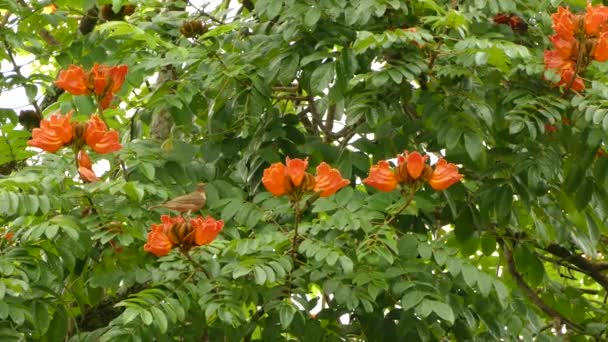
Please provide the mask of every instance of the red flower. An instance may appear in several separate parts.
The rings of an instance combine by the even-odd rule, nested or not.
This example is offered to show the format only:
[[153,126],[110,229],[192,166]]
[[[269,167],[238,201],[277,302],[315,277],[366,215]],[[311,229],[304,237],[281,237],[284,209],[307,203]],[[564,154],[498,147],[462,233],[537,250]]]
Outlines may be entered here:
[[93,182],[101,180],[96,176],[92,169],[92,162],[88,155],[84,150],[79,150],[77,157],[79,164],[79,169],[78,167],[79,174],[81,178],[84,182]]
[[10,240],[14,237],[14,233],[12,232],[7,232],[6,234],[5,232],[4,239],[9,240]]
[[222,229],[223,229],[224,223],[222,220],[216,220],[210,216],[203,218],[199,216],[196,218],[189,221],[194,231],[194,242],[198,245],[205,245],[211,243],[217,236]]
[[87,80],[88,78],[85,72],[80,66],[70,65],[67,70],[62,70],[57,81],[55,81],[55,85],[74,95],[84,95],[89,94],[89,90]]
[[362,182],[381,191],[388,192],[392,191],[396,188],[397,184],[397,179],[394,173],[391,169],[389,164],[387,160],[382,160],[375,165],[370,168],[369,176]]
[[599,36],[600,32],[604,30],[606,23],[608,19],[608,8],[602,5],[592,6],[591,3],[587,3],[586,13],[584,19],[584,26],[586,34],[590,36]]
[[314,192],[321,192],[319,197],[327,197],[333,194],[342,188],[350,183],[350,181],[342,177],[338,169],[331,168],[327,163],[323,162],[317,166],[317,174],[315,178],[315,183]]
[[287,193],[287,185],[286,187],[287,180],[285,176],[285,171],[286,167],[281,163],[274,163],[269,167],[264,170],[262,181],[263,184],[269,192],[276,196],[280,196]]
[[172,242],[167,235],[165,231],[165,224],[153,224],[152,229],[147,238],[147,242],[144,246],[144,250],[153,254],[157,256],[163,256],[169,253],[173,246]]
[[556,131],[557,129],[555,125],[547,124],[545,124],[544,127],[546,132],[548,133],[552,133]]
[[28,146],[37,147],[49,152],[53,153],[60,149],[63,146],[69,143],[73,139],[71,119],[72,114],[71,112],[63,116],[57,113],[53,114],[47,119],[40,120],[40,128],[34,128],[32,132],[32,139],[28,141]]
[[435,164],[435,168],[428,182],[432,188],[438,191],[444,190],[448,188],[462,179],[463,175],[458,173],[458,169],[456,165],[448,162],[442,158]]
[[106,124],[96,115],[93,115],[88,122],[84,136],[85,142],[96,152],[102,154],[108,153],[120,150],[122,147],[119,143],[118,134],[115,130],[108,131]]
[[576,31],[578,27],[578,17],[573,15],[569,10],[570,9],[559,6],[557,13],[552,14],[553,26],[554,29],[557,34],[564,39],[573,39]]

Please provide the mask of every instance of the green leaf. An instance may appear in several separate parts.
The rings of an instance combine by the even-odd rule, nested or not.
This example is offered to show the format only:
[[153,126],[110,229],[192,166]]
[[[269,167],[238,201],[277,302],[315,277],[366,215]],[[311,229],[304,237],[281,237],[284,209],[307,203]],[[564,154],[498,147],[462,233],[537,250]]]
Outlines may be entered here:
[[426,243],[419,243],[418,246],[418,252],[423,259],[427,260],[431,258],[432,254],[432,249],[430,245]]
[[434,312],[441,318],[452,324],[454,323],[455,317],[452,308],[448,305],[444,303],[438,301],[428,300],[424,300],[429,302],[430,307],[431,307],[433,312]]
[[328,88],[330,82],[333,80],[335,71],[334,64],[333,62],[323,64],[314,70],[310,78],[310,87],[312,92],[316,94],[322,93],[326,89]]
[[312,27],[316,25],[316,24],[319,20],[321,16],[321,10],[316,6],[313,6],[309,7],[304,18],[304,24],[309,27]]
[[165,333],[167,331],[168,325],[167,319],[163,311],[158,308],[159,307],[152,306],[150,309],[154,318],[154,323],[158,326],[161,333]]
[[131,307],[127,307],[123,313],[122,313],[121,317],[123,324],[127,324],[137,317],[139,314],[139,310]]
[[464,135],[465,148],[468,154],[473,161],[477,161],[480,159],[483,147],[482,141],[478,135],[471,133],[466,132]]
[[294,317],[295,311],[295,310],[291,305],[287,304],[284,304],[280,306],[279,313],[280,320],[282,328],[285,330],[289,327]]
[[33,304],[33,311],[32,309],[33,314],[34,322],[36,322],[36,328],[40,335],[44,335],[49,327],[51,319],[48,310],[48,306],[46,303],[39,301],[35,301]]
[[414,236],[409,234],[407,235],[403,235],[398,241],[398,245],[399,255],[404,259],[412,259],[418,256],[418,239]]
[[67,313],[65,309],[62,305],[56,306],[56,308],[46,333],[45,339],[50,342],[57,341],[63,341],[67,335],[68,329],[68,318]]
[[416,306],[424,299],[427,294],[424,292],[414,290],[407,293],[402,297],[401,301],[402,311],[406,311]]
[[262,285],[266,282],[267,276],[265,271],[259,266],[255,266],[253,269],[254,273],[254,277],[256,284],[261,285]]
[[126,195],[132,200],[138,202],[142,202],[140,201],[144,198],[145,192],[143,186],[140,185],[139,182],[127,182],[123,187],[123,189]]
[[345,274],[346,273],[350,273],[354,270],[353,269],[354,266],[352,261],[349,257],[345,256],[340,256],[338,260],[339,260],[341,266]]

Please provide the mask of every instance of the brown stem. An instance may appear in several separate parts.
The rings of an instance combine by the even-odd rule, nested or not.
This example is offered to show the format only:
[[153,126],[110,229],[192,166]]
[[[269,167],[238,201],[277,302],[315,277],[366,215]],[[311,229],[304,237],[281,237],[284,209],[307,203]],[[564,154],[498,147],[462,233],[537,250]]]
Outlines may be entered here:
[[[507,243],[502,240],[497,241],[499,242],[503,249],[503,254],[505,258],[509,272],[518,286],[533,304],[534,304],[544,313],[556,322],[566,324],[568,327],[581,333],[585,331],[583,327],[565,317],[556,310],[545,303],[531,287],[527,284],[522,275],[518,271],[513,257],[512,250],[508,247]],[[559,331],[559,327],[555,328]]]
[[298,228],[301,218],[301,210],[299,205],[299,201],[294,201],[293,203],[295,212],[294,229],[294,235],[292,240],[292,244],[291,257],[294,264],[295,266],[295,262],[297,257],[297,248],[298,232]]
[[196,269],[204,273],[208,279],[212,279],[210,275],[204,267],[193,260],[189,254],[189,251],[186,251],[182,249],[180,249],[180,251],[186,258],[195,268]]
[[404,204],[393,214],[387,218],[384,222],[384,224],[388,225],[392,223],[400,213],[406,209],[409,206],[412,201],[417,190],[418,190],[418,186],[414,185],[410,190],[409,194],[406,194],[406,190],[402,189],[401,194],[406,198]]

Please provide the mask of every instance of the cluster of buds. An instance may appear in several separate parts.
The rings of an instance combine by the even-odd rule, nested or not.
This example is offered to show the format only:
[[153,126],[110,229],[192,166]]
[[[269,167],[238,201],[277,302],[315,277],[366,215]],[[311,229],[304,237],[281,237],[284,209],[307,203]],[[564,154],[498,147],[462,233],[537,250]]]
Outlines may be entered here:
[[512,14],[498,13],[493,19],[494,23],[499,24],[510,26],[513,31],[518,32],[523,32],[527,31],[528,27],[527,23],[520,17]]
[[398,155],[398,166],[392,169],[389,162],[385,160],[380,161],[375,165],[370,168],[369,176],[362,182],[381,191],[388,192],[392,191],[400,184],[416,189],[425,181],[434,189],[438,191],[445,190],[462,179],[463,175],[458,173],[458,169],[456,165],[441,159],[436,163],[434,169],[426,163],[428,156],[423,156],[417,152],[409,153],[405,150],[404,154]]
[[267,190],[276,196],[286,195],[293,201],[299,200],[304,193],[311,192],[319,193],[319,197],[328,197],[351,182],[343,178],[338,170],[329,166],[327,163],[323,162],[317,166],[317,175],[315,176],[305,171],[308,167],[308,158],[304,159],[291,159],[287,156],[285,164],[281,163],[275,163],[264,170],[262,181]]
[[545,69],[556,69],[560,76],[560,81],[555,85],[573,89],[581,92],[585,87],[583,80],[579,75],[593,59],[600,62],[608,60],[608,7],[601,5],[592,6],[589,2],[585,14],[574,14],[570,12],[569,8],[559,7],[557,13],[552,14],[553,28],[556,34],[550,37],[555,50],[545,50],[544,55]]
[[208,31],[207,25],[203,21],[199,20],[189,20],[184,22],[180,28],[180,32],[184,37],[191,38],[195,37]]
[[116,14],[113,10],[113,4],[107,4],[101,7],[101,16],[104,20],[111,21],[118,21],[123,20],[125,16],[130,16],[135,12],[136,6],[128,4],[121,6]]
[[211,243],[223,228],[224,224],[223,220],[216,220],[210,216],[203,218],[201,216],[191,219],[186,219],[183,217],[171,217],[164,214],[161,218],[161,224],[152,224],[150,233],[148,235],[147,242],[144,246],[144,250],[158,256],[163,256],[168,254],[174,247],[178,247],[182,253],[187,253],[191,248]]
[[89,182],[99,180],[92,171],[92,164],[91,160],[83,147],[87,144],[95,153],[104,154],[119,151],[122,147],[119,142],[118,132],[108,129],[106,125],[97,115],[93,115],[88,121],[83,123],[71,121],[72,111],[64,115],[57,113],[53,114],[47,119],[40,120],[40,128],[34,128],[32,132],[32,139],[27,142],[29,146],[36,147],[48,152],[54,153],[64,146],[71,146],[77,157],[79,173],[84,182]]
[[124,82],[128,67],[127,65],[111,66],[95,64],[90,71],[85,71],[82,67],[73,65],[69,66],[69,68],[60,72],[58,80],[55,82],[56,86],[74,95],[94,95],[99,107],[104,110],[109,107],[115,94],[119,91]]

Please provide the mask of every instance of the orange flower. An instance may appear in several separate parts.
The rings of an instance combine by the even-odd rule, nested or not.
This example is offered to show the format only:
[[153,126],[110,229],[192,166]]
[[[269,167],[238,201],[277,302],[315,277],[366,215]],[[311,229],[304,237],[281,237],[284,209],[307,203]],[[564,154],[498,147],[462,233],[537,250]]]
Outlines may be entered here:
[[294,186],[300,186],[304,177],[306,170],[308,166],[308,158],[304,159],[305,160],[299,159],[290,159],[288,156],[286,159],[286,164],[285,175],[288,176]]
[[79,164],[78,172],[81,178],[84,182],[93,182],[101,180],[96,176],[92,169],[92,162],[88,155],[84,150],[79,150],[77,157]]
[[556,50],[544,50],[544,59],[545,69],[555,69],[570,68],[574,68],[574,62],[564,57]]
[[377,163],[377,165],[371,167],[369,172],[369,176],[362,182],[377,189],[385,192],[389,192],[395,189],[397,185],[397,179],[394,173],[391,169],[389,164],[387,160],[382,160]]
[[13,238],[14,234],[13,232],[7,232],[4,236],[5,239],[7,240],[11,240]]
[[119,91],[123,84],[129,67],[125,65],[113,66],[112,67],[95,63],[89,74],[89,87],[92,88],[97,97],[101,107],[104,109],[109,106],[115,93]]
[[572,79],[574,76],[574,69],[562,69],[560,73],[561,75],[561,79],[557,84],[557,86],[568,86],[571,82],[571,84],[570,88],[574,90],[579,92],[584,90],[585,86],[582,78],[578,76],[577,75],[573,82]]
[[96,152],[102,154],[108,153],[120,150],[122,147],[119,143],[118,134],[115,130],[108,131],[106,124],[96,115],[93,115],[88,122],[84,136],[85,142]]
[[262,181],[263,184],[269,192],[276,196],[280,196],[287,193],[287,185],[286,187],[287,180],[285,176],[285,166],[281,163],[274,163],[269,167],[264,170]]
[[89,91],[87,81],[87,75],[81,67],[73,65],[70,65],[67,70],[62,70],[57,81],[55,81],[55,85],[74,95],[84,95],[89,94]]
[[42,13],[47,14],[55,13],[57,10],[57,5],[53,4],[51,4],[49,5],[44,7],[42,11]]
[[428,156],[423,157],[420,153],[416,152],[411,153],[411,154],[406,151],[405,150],[404,155],[398,155],[398,166],[405,165],[408,175],[414,180],[418,179],[424,170],[426,161],[428,160]]
[[314,192],[321,192],[320,197],[327,197],[333,194],[342,188],[350,183],[350,181],[342,177],[338,169],[331,168],[327,163],[323,162],[317,166],[317,174],[315,178],[315,183]]
[[199,217],[190,220],[191,225],[194,230],[194,242],[198,245],[205,245],[211,243],[217,236],[222,229],[223,229],[224,223],[222,220],[216,220],[210,216],[203,218],[199,216]]
[[590,36],[599,36],[600,32],[604,30],[606,26],[606,22],[608,19],[608,8],[602,5],[592,6],[591,3],[587,3],[586,13],[584,19],[584,26],[586,34]]
[[564,39],[556,34],[552,36],[551,35],[550,39],[556,50],[562,58],[567,59],[574,57],[576,60],[577,51],[576,46],[578,42],[576,39]]
[[608,60],[608,31],[600,34],[599,38],[596,44],[593,54],[593,58],[598,61],[601,62]]
[[85,72],[81,67],[72,65],[66,70],[61,71],[58,79],[54,84],[74,95],[87,95],[94,93],[100,106],[104,109],[110,105],[115,93],[119,91],[123,84],[128,70],[128,65],[110,66],[95,64],[89,72]]
[[163,256],[169,253],[173,246],[172,242],[167,235],[164,224],[153,224],[152,229],[147,238],[147,242],[144,246],[144,250],[153,254],[157,256]]
[[41,120],[40,124],[40,128],[34,128],[32,132],[32,139],[27,142],[29,146],[40,148],[48,152],[54,153],[62,147],[70,142],[73,136],[72,131],[72,123],[70,122],[72,114],[71,112],[63,116],[56,113],[51,115],[48,119]]
[[577,29],[578,23],[578,18],[572,14],[569,10],[570,9],[559,6],[557,13],[552,14],[553,26],[554,29],[557,34],[564,39],[573,39],[575,33]]
[[463,175],[458,173],[458,169],[456,165],[448,162],[442,158],[438,161],[432,174],[428,182],[432,188],[438,191],[444,190],[462,179]]

